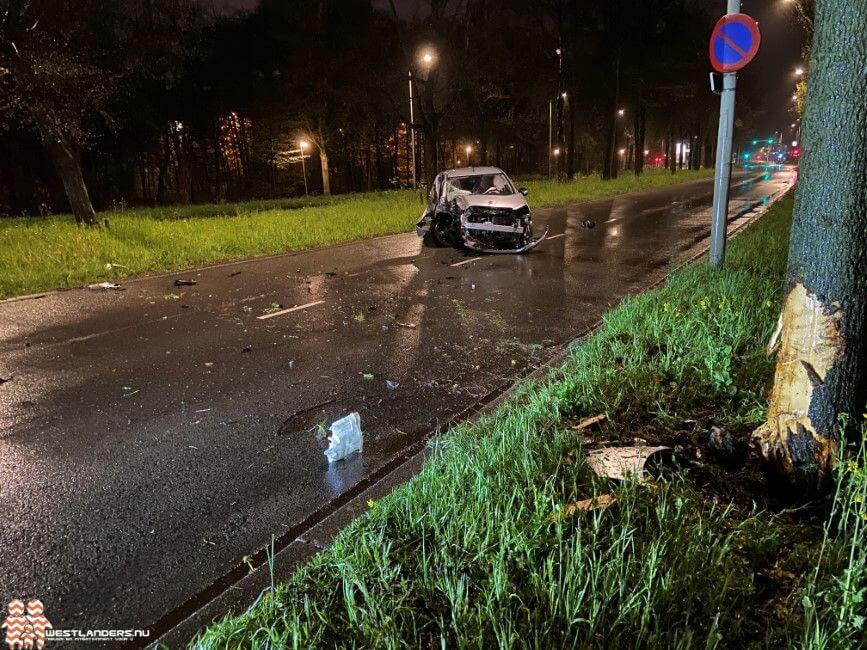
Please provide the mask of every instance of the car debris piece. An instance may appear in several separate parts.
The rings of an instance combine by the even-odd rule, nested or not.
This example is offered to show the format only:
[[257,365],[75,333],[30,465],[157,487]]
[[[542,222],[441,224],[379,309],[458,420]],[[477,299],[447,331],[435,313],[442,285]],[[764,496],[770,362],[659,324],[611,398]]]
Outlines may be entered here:
[[195,286],[197,283],[197,281],[192,279],[176,279],[174,282],[174,286],[178,287],[185,286]]
[[580,431],[588,428],[606,419],[606,414],[600,414],[595,416],[589,417],[584,419],[572,428],[577,431]]
[[121,291],[125,290],[119,283],[105,282],[97,283],[88,285],[88,290],[99,291],[105,291],[114,290]]
[[334,422],[330,427],[331,433],[329,440],[329,446],[324,453],[330,464],[343,459],[354,453],[362,451],[363,437],[361,426],[360,416],[357,412],[353,412],[348,415]]
[[400,385],[398,382],[388,379],[385,381],[387,388],[390,390],[396,390]]
[[598,496],[570,503],[549,517],[549,521],[554,522],[569,517],[573,516],[580,512],[606,508],[615,504],[618,500],[609,494],[603,494]]
[[588,464],[595,473],[601,477],[617,479],[624,479],[633,474],[641,480],[645,464],[651,455],[670,449],[664,446],[655,446],[651,447],[642,445],[630,447],[615,447],[598,449],[588,452],[586,457]]
[[509,177],[497,167],[468,167],[440,172],[433,183],[429,195],[427,208],[416,225],[416,233],[431,245],[459,247],[487,253],[526,253],[540,244],[547,235],[547,228],[541,237],[534,238],[531,213],[526,200],[527,189],[516,189]]

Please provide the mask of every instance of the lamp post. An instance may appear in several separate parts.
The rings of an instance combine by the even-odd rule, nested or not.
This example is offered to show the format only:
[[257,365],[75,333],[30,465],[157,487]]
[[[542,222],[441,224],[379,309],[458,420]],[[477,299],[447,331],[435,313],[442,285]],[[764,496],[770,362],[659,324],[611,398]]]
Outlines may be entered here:
[[[415,128],[414,113],[414,102],[413,79],[412,67],[411,66],[408,75],[410,114],[410,124],[412,157],[412,184],[413,188],[417,188],[417,152]],[[423,65],[429,69],[433,64],[435,59],[434,54],[430,49],[423,52],[420,58]]]
[[471,158],[470,158],[472,150],[472,147],[468,144],[465,148],[467,166],[470,166],[471,162]]
[[307,182],[305,160],[304,162],[305,155],[304,150],[308,143],[304,140],[299,140],[299,147],[301,154],[302,171],[304,182],[305,196],[309,196],[308,190],[308,186]]

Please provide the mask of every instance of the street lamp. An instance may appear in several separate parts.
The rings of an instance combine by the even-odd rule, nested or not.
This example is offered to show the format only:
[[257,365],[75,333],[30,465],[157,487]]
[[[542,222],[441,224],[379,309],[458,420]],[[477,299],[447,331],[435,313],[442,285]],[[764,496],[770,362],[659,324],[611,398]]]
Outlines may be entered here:
[[617,111],[618,118],[619,117],[623,117],[625,114],[625,109],[622,108]]
[[[413,78],[411,66],[408,75],[410,114],[410,124],[412,157],[412,184],[413,188],[417,188],[417,154],[414,113]],[[429,49],[422,52],[420,58],[421,64],[429,70],[433,65],[435,61],[435,52]]]
[[471,161],[470,156],[472,151],[472,147],[468,144],[465,148],[466,157],[467,161],[467,166],[470,166]]
[[805,72],[804,68],[799,66],[795,69],[794,74],[797,76],[802,76]]
[[307,182],[305,160],[304,162],[305,155],[304,150],[309,144],[307,141],[302,139],[298,142],[301,155],[302,171],[304,182],[305,192],[305,196],[309,196],[308,190],[308,186]]
[[561,152],[560,148],[554,148],[552,153],[553,153],[554,156],[559,156]]

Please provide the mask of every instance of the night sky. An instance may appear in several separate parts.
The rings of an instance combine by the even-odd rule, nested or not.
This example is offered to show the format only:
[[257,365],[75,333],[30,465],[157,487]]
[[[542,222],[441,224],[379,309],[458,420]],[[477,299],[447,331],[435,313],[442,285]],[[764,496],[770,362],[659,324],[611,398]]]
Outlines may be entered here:
[[[803,63],[801,56],[805,35],[796,19],[793,7],[785,0],[743,0],[742,11],[751,15],[758,21],[762,34],[762,46],[755,60],[739,76],[739,87],[745,94],[749,94],[754,112],[754,130],[741,135],[749,137],[756,135],[770,135],[776,131],[782,130],[786,141],[790,134],[789,127],[793,120],[789,110],[795,83],[794,69]],[[399,12],[406,18],[421,17],[425,15],[428,4],[425,0],[395,0]],[[249,10],[258,5],[258,0],[213,0],[215,7],[224,11]],[[707,7],[719,5],[719,16],[725,12],[726,0],[708,0]],[[385,9],[389,6],[388,0],[373,0],[375,6]],[[708,62],[708,73],[712,69]]]

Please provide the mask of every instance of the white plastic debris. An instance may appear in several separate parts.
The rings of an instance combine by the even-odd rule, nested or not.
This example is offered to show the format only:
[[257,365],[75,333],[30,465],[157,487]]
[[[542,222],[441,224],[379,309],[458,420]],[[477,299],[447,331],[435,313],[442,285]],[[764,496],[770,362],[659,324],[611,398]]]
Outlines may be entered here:
[[353,412],[348,415],[334,422],[330,427],[331,433],[329,440],[329,446],[324,453],[330,463],[342,460],[353,453],[362,451],[362,439],[363,435],[360,422],[360,416],[357,412]]
[[639,480],[643,478],[644,467],[650,456],[661,451],[668,450],[668,447],[660,446],[651,447],[645,446],[605,448],[588,452],[586,457],[589,466],[598,476],[621,480],[631,475],[635,475]]
[[88,289],[96,291],[117,290],[123,290],[123,288],[120,284],[109,282],[99,282],[101,283],[92,284],[88,285]]

